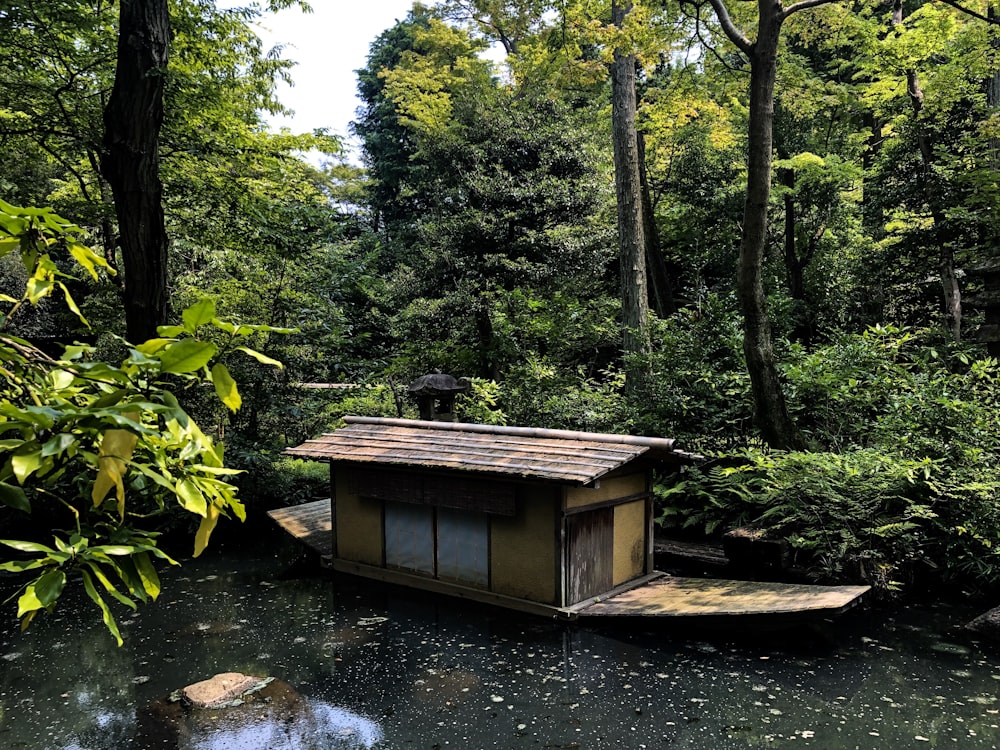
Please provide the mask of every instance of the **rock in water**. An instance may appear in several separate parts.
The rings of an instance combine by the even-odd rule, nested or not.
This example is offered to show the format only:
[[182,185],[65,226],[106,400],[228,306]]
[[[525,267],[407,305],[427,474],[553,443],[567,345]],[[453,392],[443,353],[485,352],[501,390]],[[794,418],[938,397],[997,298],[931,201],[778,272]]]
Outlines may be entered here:
[[996,607],[975,618],[966,625],[967,629],[995,641],[1000,641],[1000,607]]
[[250,676],[239,673],[231,672],[216,675],[209,679],[195,683],[186,687],[181,690],[181,698],[196,708],[214,708],[221,707],[246,693],[267,685],[264,678]]

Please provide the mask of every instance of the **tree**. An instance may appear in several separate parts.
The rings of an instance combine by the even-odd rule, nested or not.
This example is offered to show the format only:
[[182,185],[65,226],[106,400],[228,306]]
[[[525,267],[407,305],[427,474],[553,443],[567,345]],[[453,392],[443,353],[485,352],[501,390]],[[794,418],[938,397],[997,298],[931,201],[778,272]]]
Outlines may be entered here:
[[[648,301],[645,230],[647,225],[643,217],[643,184],[640,162],[641,157],[636,122],[637,107],[635,77],[636,57],[616,45],[610,67],[612,94],[612,133],[618,225],[622,305],[622,342],[626,365],[626,389],[635,392],[648,377],[650,345],[648,325]],[[632,3],[626,0],[622,3],[612,1],[612,22],[621,30]]]
[[[65,284],[72,277],[53,262],[52,251],[66,249],[81,269],[94,276],[109,264],[79,241],[81,230],[47,209],[22,209],[0,201],[0,257],[17,250],[31,275],[21,298],[3,297],[10,306],[0,320],[0,357],[5,375],[0,388],[0,504],[19,513],[46,512],[53,520],[53,547],[36,538],[0,540],[3,545],[23,555],[0,565],[0,570],[34,575],[19,589],[18,614],[25,629],[40,612],[52,610],[71,576],[79,576],[87,596],[99,607],[106,626],[121,646],[122,638],[105,596],[130,607],[158,596],[160,585],[152,557],[175,563],[157,544],[158,534],[145,524],[177,506],[199,518],[193,555],[203,552],[220,517],[231,514],[242,520],[246,513],[227,479],[238,472],[224,466],[222,445],[204,433],[179,403],[173,392],[211,383],[221,403],[235,412],[243,400],[222,356],[237,349],[260,361],[281,365],[242,344],[250,333],[278,330],[262,326],[238,326],[215,317],[215,304],[205,299],[184,311],[182,325],[160,327],[158,337],[134,346],[119,366],[94,358],[95,347],[75,344],[56,359],[2,330],[26,303],[35,304],[56,291],[63,291],[68,307],[80,314]],[[204,335],[204,326],[223,337],[219,345]]]
[[167,238],[162,205],[162,185],[159,174],[159,139],[163,118],[163,95],[169,56],[170,20],[167,0],[120,0],[117,62],[115,80],[104,114],[105,133],[102,172],[111,186],[117,214],[124,265],[126,331],[130,341],[141,341],[155,337],[157,327],[165,323],[168,315],[167,270]]
[[744,350],[752,385],[756,420],[765,441],[774,448],[795,449],[804,447],[804,441],[788,411],[777,369],[763,283],[762,270],[768,242],[767,223],[772,179],[774,96],[778,52],[782,23],[794,13],[828,3],[833,0],[801,0],[785,9],[780,2],[758,0],[757,37],[752,41],[734,22],[723,0],[710,0],[723,31],[749,60],[751,70],[749,96],[750,106],[748,129],[748,169],[743,231],[741,240],[737,288],[744,319]]

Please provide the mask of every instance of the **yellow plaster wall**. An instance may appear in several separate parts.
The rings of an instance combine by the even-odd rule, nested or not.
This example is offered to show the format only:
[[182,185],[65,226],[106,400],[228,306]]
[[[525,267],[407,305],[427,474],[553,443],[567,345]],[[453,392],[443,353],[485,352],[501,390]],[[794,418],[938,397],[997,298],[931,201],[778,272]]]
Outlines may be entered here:
[[616,506],[614,510],[614,545],[613,584],[616,586],[643,574],[646,555],[646,527],[645,500],[640,500]]
[[557,512],[560,490],[547,488],[527,488],[518,492],[516,516],[491,516],[491,590],[496,593],[548,604],[557,604],[558,580],[557,557]]
[[646,492],[646,475],[644,472],[602,479],[598,488],[573,487],[566,490],[566,509],[582,507],[615,499],[640,494]]
[[336,514],[337,558],[372,565],[383,566],[383,532],[382,505],[380,501],[362,498],[350,492],[346,479],[341,471],[336,479]]

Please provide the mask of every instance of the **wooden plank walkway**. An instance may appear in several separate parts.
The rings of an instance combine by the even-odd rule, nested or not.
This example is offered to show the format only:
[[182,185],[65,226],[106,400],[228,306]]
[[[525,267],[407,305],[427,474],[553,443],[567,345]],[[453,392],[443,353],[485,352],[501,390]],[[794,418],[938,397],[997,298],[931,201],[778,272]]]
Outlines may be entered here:
[[329,498],[295,506],[268,511],[267,515],[275,521],[287,532],[326,559],[332,558],[333,550],[331,502]]
[[866,586],[829,586],[675,577],[666,576],[642,586],[610,597],[582,609],[578,613],[580,618],[607,617],[721,618],[725,619],[805,616],[812,617],[837,614],[855,605],[870,587]]

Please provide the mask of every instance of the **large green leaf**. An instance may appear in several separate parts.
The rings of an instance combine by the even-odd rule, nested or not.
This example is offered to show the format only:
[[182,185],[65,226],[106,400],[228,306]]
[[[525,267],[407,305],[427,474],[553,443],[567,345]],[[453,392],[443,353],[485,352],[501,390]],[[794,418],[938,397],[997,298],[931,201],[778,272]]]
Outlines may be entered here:
[[216,363],[211,370],[211,375],[216,392],[222,402],[233,412],[238,411],[242,403],[242,398],[238,391],[236,382],[232,377],[227,367],[221,363]]
[[33,473],[38,470],[42,462],[42,452],[40,448],[36,448],[33,450],[16,454],[11,457],[11,465],[15,476],[20,484],[23,485],[26,479]]
[[161,588],[160,581],[148,553],[143,552],[133,555],[131,559],[141,579],[143,588],[148,595],[154,600],[158,597]]
[[193,339],[183,339],[165,348],[160,356],[160,371],[170,373],[186,373],[193,372],[205,366],[217,352],[217,348],[214,344]]
[[22,617],[27,613],[39,609],[47,609],[54,603],[61,593],[66,581],[66,574],[61,570],[50,570],[42,575],[32,583],[27,586],[24,593],[18,600],[18,618]]
[[206,324],[212,321],[215,316],[215,304],[213,300],[209,299],[201,299],[183,311],[182,318],[184,322],[184,326],[187,331],[193,333],[198,326]]
[[0,482],[0,503],[27,513],[31,511],[30,504],[23,490],[19,487],[2,482]]
[[204,517],[207,511],[207,500],[194,482],[188,479],[183,479],[177,483],[175,490],[181,505],[188,511]]

